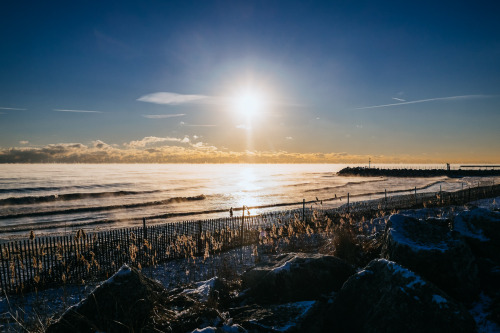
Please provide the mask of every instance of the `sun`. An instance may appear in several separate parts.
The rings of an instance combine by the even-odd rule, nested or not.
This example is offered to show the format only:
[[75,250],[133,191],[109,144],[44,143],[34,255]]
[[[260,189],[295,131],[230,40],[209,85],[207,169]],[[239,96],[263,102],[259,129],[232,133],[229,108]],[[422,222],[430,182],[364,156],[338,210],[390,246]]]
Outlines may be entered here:
[[252,117],[263,111],[265,107],[266,101],[264,96],[260,91],[247,89],[239,92],[235,95],[232,102],[233,106],[237,112],[243,114],[248,117]]

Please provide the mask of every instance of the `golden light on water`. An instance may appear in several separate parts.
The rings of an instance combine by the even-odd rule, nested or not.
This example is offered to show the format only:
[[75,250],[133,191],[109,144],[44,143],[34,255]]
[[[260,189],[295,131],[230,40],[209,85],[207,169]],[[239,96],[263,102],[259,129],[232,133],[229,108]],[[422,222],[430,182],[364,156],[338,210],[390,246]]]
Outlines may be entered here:
[[250,207],[264,204],[259,200],[259,195],[258,190],[263,188],[257,184],[259,178],[252,167],[245,167],[239,172],[237,184],[238,192],[234,193],[235,198],[237,203],[237,207],[241,207],[244,205]]

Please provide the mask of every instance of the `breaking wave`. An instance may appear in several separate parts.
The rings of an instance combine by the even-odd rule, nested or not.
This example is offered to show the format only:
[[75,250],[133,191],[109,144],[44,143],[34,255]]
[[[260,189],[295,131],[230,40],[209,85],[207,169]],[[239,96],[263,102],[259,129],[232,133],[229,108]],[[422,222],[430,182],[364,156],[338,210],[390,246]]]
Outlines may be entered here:
[[35,204],[52,202],[59,201],[65,201],[87,199],[105,198],[114,197],[126,196],[133,195],[150,194],[162,192],[159,190],[152,190],[150,191],[115,191],[105,192],[83,193],[76,193],[60,194],[36,196],[11,197],[4,199],[0,199],[0,205],[12,205]]

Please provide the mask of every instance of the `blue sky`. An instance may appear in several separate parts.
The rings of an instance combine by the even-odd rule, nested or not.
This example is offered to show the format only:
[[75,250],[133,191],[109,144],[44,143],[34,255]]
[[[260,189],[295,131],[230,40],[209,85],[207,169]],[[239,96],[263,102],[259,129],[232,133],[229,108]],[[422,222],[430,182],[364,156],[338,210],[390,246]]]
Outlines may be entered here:
[[[281,156],[279,161],[344,162],[364,161],[369,156],[381,162],[500,162],[500,21],[497,16],[500,6],[493,1],[447,2],[385,2],[317,1],[305,2],[283,1],[242,2],[236,1],[119,1],[29,2],[2,2],[0,70],[0,161],[96,161],[95,156],[101,156],[104,161],[246,161],[245,156],[260,156],[262,162]],[[260,100],[257,112],[240,107],[234,101],[245,91],[255,93]],[[166,155],[177,157],[165,160]]]

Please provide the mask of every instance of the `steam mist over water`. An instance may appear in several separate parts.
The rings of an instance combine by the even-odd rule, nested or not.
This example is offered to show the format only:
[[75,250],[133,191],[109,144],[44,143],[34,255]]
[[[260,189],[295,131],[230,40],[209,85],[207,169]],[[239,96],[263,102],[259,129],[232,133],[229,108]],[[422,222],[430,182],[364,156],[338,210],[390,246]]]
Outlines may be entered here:
[[[26,236],[32,229],[38,234],[54,232],[70,232],[81,228],[94,230],[141,225],[144,216],[150,224],[184,220],[228,217],[230,208],[282,205],[289,203],[300,204],[281,207],[250,208],[251,215],[268,211],[300,207],[302,201],[324,200],[337,196],[337,200],[314,204],[319,208],[337,207],[346,202],[339,199],[349,193],[356,200],[376,199],[385,189],[396,194],[407,194],[416,187],[419,192],[439,191],[440,185],[443,190],[457,190],[467,186],[477,186],[478,181],[491,183],[494,179],[404,178],[382,177],[378,178],[338,177],[335,173],[346,166],[337,164],[313,164],[309,165],[281,164],[124,164],[0,164],[0,240]],[[405,168],[427,168],[444,166],[409,165]],[[242,214],[236,210],[234,214]]]

